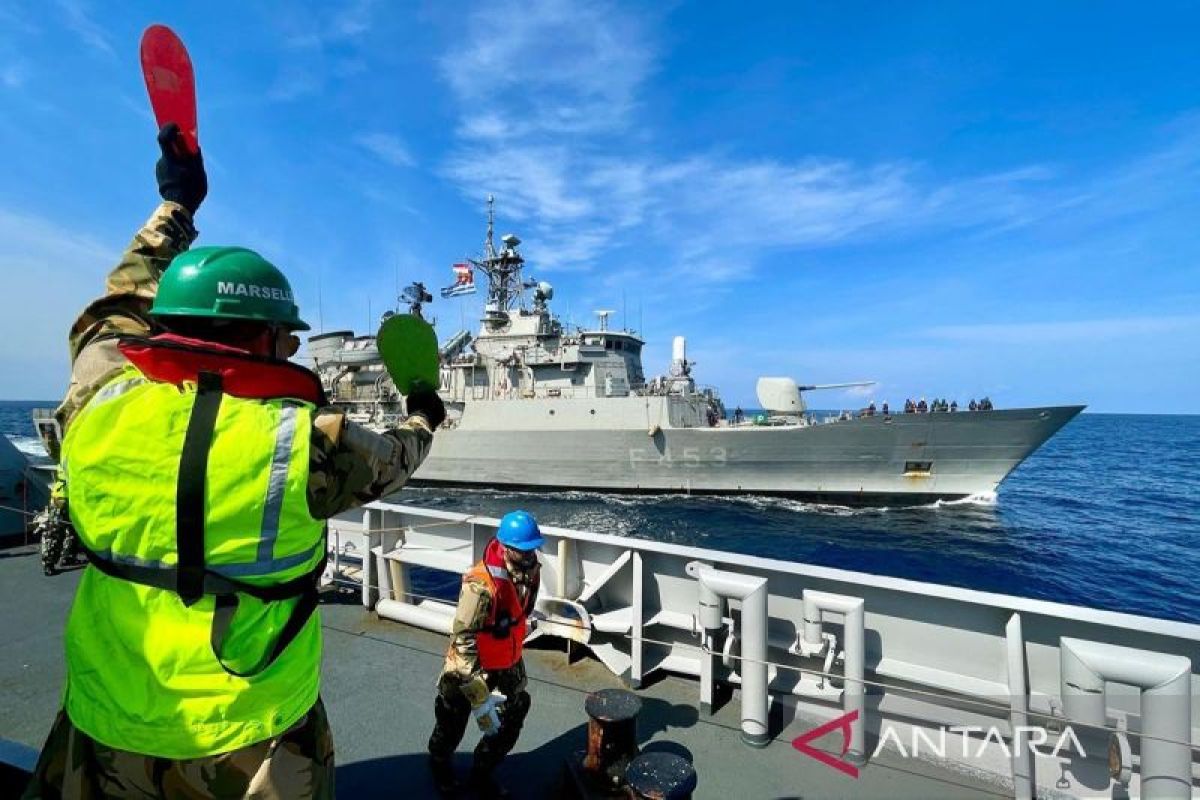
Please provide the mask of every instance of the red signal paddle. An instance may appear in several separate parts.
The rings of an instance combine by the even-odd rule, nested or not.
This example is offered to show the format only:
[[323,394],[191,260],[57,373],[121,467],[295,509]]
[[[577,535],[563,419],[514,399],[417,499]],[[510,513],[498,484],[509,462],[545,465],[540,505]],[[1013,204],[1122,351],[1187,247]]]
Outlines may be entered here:
[[144,78],[152,107],[159,127],[172,121],[180,127],[185,146],[192,154],[199,151],[194,71],[188,52],[179,37],[166,25],[156,24],[147,28],[141,39],[140,55]]

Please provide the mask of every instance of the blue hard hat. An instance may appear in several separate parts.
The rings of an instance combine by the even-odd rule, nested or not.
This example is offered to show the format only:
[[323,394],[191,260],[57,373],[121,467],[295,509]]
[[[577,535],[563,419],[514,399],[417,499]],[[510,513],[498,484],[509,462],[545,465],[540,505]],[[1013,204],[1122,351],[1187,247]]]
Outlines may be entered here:
[[521,510],[517,510],[505,514],[500,521],[496,538],[504,545],[520,551],[533,551],[545,544],[537,522],[531,513]]

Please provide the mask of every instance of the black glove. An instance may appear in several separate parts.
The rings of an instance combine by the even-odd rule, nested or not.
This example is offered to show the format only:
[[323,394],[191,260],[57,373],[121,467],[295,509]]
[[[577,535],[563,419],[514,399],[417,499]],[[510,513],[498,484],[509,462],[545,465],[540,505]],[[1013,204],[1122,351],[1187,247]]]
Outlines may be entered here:
[[436,392],[428,389],[416,389],[406,397],[407,410],[410,415],[418,414],[424,417],[432,429],[437,429],[445,420],[446,414],[443,402]]
[[156,165],[156,175],[160,196],[165,200],[178,203],[194,214],[206,196],[209,188],[201,154],[188,152],[178,124],[168,123],[159,130],[158,139],[162,154]]

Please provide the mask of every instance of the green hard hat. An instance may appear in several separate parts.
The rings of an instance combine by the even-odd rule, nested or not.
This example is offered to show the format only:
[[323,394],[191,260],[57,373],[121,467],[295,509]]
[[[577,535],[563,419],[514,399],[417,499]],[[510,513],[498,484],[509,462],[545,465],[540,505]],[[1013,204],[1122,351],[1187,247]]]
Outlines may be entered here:
[[280,270],[254,251],[239,247],[208,246],[191,249],[176,256],[163,274],[150,314],[157,316],[180,316],[259,321],[279,324],[292,330],[309,330],[310,326],[300,319],[290,284]]

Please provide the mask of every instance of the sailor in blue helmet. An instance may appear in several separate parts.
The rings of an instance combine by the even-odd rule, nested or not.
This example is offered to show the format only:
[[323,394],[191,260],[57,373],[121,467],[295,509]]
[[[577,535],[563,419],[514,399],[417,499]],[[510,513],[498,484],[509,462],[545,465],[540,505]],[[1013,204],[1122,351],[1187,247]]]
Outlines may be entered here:
[[499,523],[496,537],[487,545],[483,557],[464,576],[435,703],[436,724],[428,744],[431,768],[438,791],[444,796],[452,796],[458,788],[451,759],[464,734],[468,719],[473,716],[484,736],[475,751],[469,784],[480,797],[508,797],[492,774],[515,744],[531,704],[522,656],[523,645],[539,586],[538,549],[545,543],[534,516],[519,509],[506,514]]

